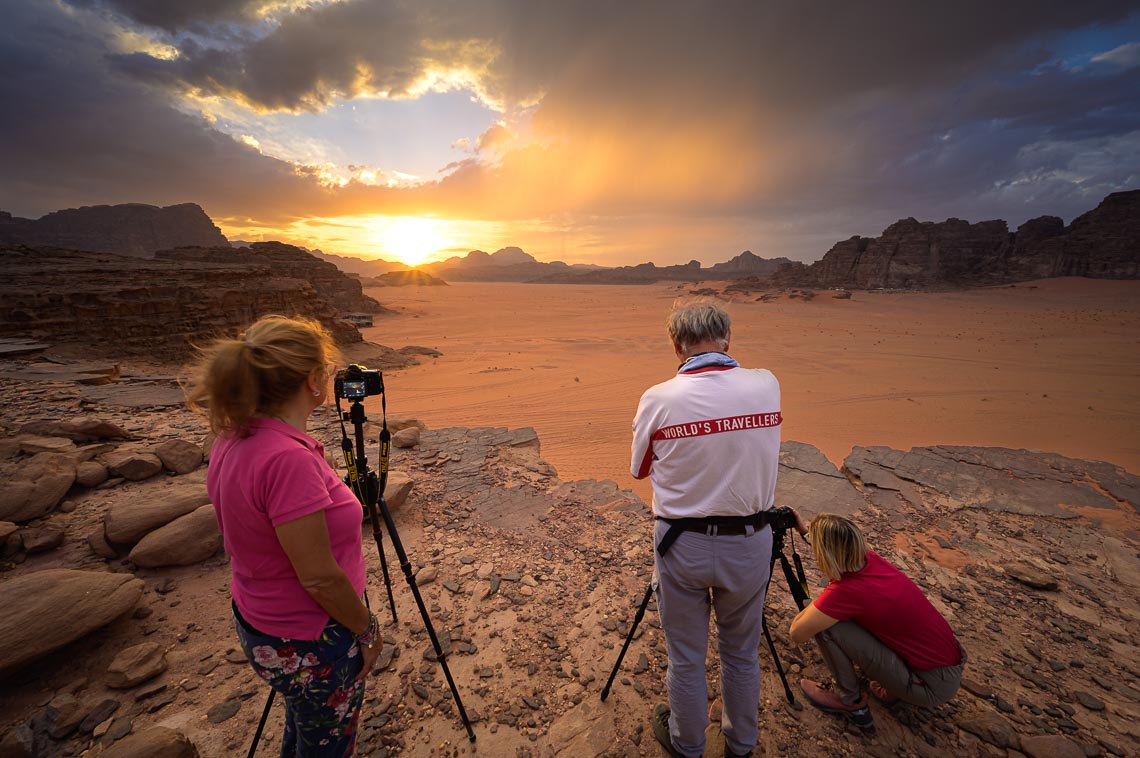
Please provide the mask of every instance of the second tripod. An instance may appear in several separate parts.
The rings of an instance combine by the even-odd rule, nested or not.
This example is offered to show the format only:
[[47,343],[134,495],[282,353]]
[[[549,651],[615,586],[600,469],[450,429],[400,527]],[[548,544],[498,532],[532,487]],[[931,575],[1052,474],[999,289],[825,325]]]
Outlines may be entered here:
[[[792,553],[795,564],[795,572],[784,553],[785,538],[787,531],[795,526],[795,517],[790,508],[776,508],[768,512],[765,521],[772,530],[773,541],[769,575],[769,584],[777,558],[781,563],[781,567],[797,607],[802,610],[810,600],[801,560],[792,541]],[[644,615],[655,588],[651,580],[636,613],[620,652],[606,684],[601,692],[601,700],[606,700],[628,648]],[[796,702],[788,684],[782,663],[778,655],[764,615],[761,615],[761,627],[789,703]],[[668,540],[668,545],[664,540],[659,550],[667,550],[672,541]]]

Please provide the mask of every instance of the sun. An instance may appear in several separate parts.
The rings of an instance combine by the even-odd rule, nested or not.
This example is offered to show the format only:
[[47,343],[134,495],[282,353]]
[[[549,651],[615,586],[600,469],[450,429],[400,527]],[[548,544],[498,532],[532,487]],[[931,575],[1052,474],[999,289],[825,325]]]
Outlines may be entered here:
[[415,266],[421,264],[447,247],[447,241],[445,237],[445,222],[425,217],[381,217],[373,223],[373,238],[382,258],[390,260],[397,260],[409,266]]

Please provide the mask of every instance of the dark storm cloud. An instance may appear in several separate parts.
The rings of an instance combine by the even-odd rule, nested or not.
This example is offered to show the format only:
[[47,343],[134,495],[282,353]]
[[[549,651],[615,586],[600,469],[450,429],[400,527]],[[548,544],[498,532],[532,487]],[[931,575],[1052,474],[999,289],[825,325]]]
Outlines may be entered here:
[[[1140,151],[1140,68],[1135,63],[1135,41],[1085,52],[1093,60],[1072,66],[1058,51],[1060,38],[1077,29],[1118,24],[1138,6],[1113,0],[926,3],[904,2],[536,2],[532,0],[315,3],[291,13],[269,0],[65,0],[72,5],[127,19],[179,49],[172,61],[141,53],[115,55],[104,37],[110,27],[89,28],[48,2],[15,4],[0,35],[0,64],[17,75],[0,78],[0,95],[8,112],[0,123],[1,207],[40,211],[85,202],[197,200],[214,213],[269,221],[291,216],[433,211],[458,217],[513,219],[575,213],[601,224],[640,214],[751,220],[787,230],[792,238],[827,225],[835,238],[877,232],[897,216],[1023,219],[1046,212],[1069,216],[1089,208],[1107,192],[1136,185]],[[335,191],[177,111],[172,104],[189,93],[231,99],[261,110],[320,111],[333,100],[361,95],[414,96],[441,74],[503,109],[507,126],[470,136],[474,145],[495,149],[448,166],[441,181],[398,191],[354,184]],[[527,112],[536,143],[512,145],[520,112]],[[256,20],[272,5],[277,22]],[[789,250],[813,258],[824,250]]]
[[71,5],[82,8],[102,7],[119,13],[136,22],[173,32],[185,29],[203,22],[230,21],[247,19],[259,8],[269,4],[264,0],[65,0]]

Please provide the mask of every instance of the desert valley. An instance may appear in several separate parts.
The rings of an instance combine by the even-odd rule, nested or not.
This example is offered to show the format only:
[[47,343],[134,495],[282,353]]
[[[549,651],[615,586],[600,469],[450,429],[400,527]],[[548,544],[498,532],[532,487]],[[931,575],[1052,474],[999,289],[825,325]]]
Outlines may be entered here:
[[[6,242],[0,401],[4,409],[0,519],[3,535],[0,751],[4,755],[227,755],[248,749],[267,690],[247,666],[230,627],[227,562],[203,485],[211,441],[181,396],[188,346],[272,312],[303,313],[332,325],[348,359],[385,371],[388,424],[399,433],[386,495],[478,739],[468,743],[407,587],[388,552],[398,622],[385,627],[380,666],[370,680],[358,744],[360,755],[658,756],[646,715],[664,696],[665,644],[651,604],[607,702],[598,698],[652,570],[648,487],[628,472],[630,422],[640,393],[676,370],[662,320],[675,298],[706,297],[725,303],[735,321],[731,351],[744,365],[769,367],[782,381],[784,424],[777,504],[853,515],[877,549],[913,576],[963,640],[971,661],[961,693],[936,711],[875,705],[879,732],[870,738],[785,696],[769,652],[762,647],[761,755],[1135,755],[1140,696],[1136,625],[1140,617],[1140,437],[1140,299],[1133,216],[1107,221],[1102,213],[1054,232],[1052,252],[1023,254],[1014,237],[992,237],[1022,274],[986,272],[971,287],[945,281],[946,271],[979,271],[967,254],[951,269],[933,269],[920,252],[940,246],[944,263],[963,229],[952,224],[893,227],[925,269],[894,260],[877,277],[908,270],[909,286],[825,287],[786,263],[761,271],[694,268],[664,273],[618,271],[612,284],[595,267],[578,284],[519,281],[539,266],[510,251],[507,281],[493,281],[494,255],[468,278],[351,276],[300,248],[271,243],[228,249],[207,235],[171,252],[145,234],[118,245],[131,254]],[[790,680],[823,673],[817,650],[789,642],[792,599],[778,574],[772,581],[766,616]],[[364,530],[372,601],[389,620],[376,546]],[[309,429],[333,453],[341,435],[334,410],[325,406]],[[276,751],[283,719],[273,710],[258,754]],[[1073,275],[1077,259],[1124,272],[1112,279]],[[380,402],[367,399],[369,450],[375,461]],[[877,241],[867,241],[851,270],[872,271]],[[709,667],[709,713],[720,712],[715,655]],[[1043,254],[1063,276],[1026,279]],[[1091,226],[1110,243],[1091,247],[1071,234]],[[706,755],[719,757],[724,745],[713,725]],[[156,215],[141,206],[116,213]]]

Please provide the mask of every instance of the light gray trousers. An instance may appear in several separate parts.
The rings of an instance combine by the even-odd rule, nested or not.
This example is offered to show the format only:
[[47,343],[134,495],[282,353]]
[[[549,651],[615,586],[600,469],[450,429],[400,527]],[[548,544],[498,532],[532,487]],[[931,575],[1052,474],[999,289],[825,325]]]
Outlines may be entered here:
[[[719,643],[721,697],[723,701],[722,728],[729,749],[742,755],[755,747],[758,734],[759,675],[758,650],[762,636],[762,616],[771,563],[772,533],[768,527],[756,533],[750,526],[747,535],[715,536],[691,532],[682,533],[662,558],[655,550],[656,597],[670,661],[666,678],[671,713],[670,732],[674,748],[688,757],[704,754],[708,704],[706,665],[710,609],[709,590],[712,594],[711,607],[715,609]],[[655,546],[669,529],[666,522],[656,521]]]
[[853,705],[861,700],[858,677],[852,664],[856,662],[868,677],[880,683],[889,694],[905,702],[928,708],[934,708],[952,698],[958,690],[967,658],[965,650],[959,645],[961,664],[922,670],[910,669],[902,658],[876,637],[852,620],[837,623],[815,637],[825,663],[835,679],[835,693],[844,704]]

